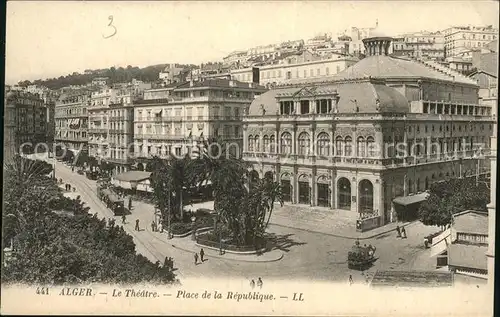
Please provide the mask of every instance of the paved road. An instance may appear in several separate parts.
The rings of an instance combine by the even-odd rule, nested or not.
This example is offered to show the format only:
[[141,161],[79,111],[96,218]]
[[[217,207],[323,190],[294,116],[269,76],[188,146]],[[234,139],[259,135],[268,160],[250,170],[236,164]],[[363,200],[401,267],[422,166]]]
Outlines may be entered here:
[[[334,237],[323,234],[271,225],[269,231],[277,235],[280,241],[280,248],[284,253],[283,259],[277,262],[263,263],[250,263],[211,258],[203,264],[195,266],[193,257],[191,253],[172,247],[176,239],[166,241],[165,235],[153,232],[145,225],[151,223],[141,221],[143,228],[140,232],[134,231],[134,219],[144,211],[133,209],[132,213],[124,227],[126,231],[134,237],[137,251],[146,256],[151,260],[163,262],[166,255],[174,258],[175,267],[179,268],[177,272],[181,280],[204,276],[217,277],[238,277],[246,280],[260,276],[266,279],[288,279],[292,278],[312,280],[347,281],[351,273],[355,281],[364,281],[366,274],[372,273],[377,269],[411,269],[416,260],[425,262],[425,257],[419,256],[423,250],[422,242],[425,235],[436,230],[417,223],[408,227],[408,239],[397,239],[394,232],[374,239],[362,240],[362,243],[371,244],[377,247],[376,253],[379,257],[373,268],[362,276],[360,272],[349,270],[346,263],[347,253],[352,246],[353,240]],[[120,217],[114,217],[111,211],[106,208],[96,196],[96,183],[79,174],[73,172],[65,165],[58,162],[56,176],[76,187],[82,199],[91,208],[91,212],[96,213],[101,217],[116,218],[117,223],[121,223]],[[149,214],[140,219],[153,219]]]

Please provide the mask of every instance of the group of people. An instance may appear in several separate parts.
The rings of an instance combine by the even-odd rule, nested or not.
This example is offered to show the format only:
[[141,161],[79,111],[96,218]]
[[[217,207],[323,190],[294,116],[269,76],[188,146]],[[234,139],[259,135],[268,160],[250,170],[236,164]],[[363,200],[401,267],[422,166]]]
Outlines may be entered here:
[[403,239],[407,238],[406,230],[405,227],[401,227],[401,229],[398,225],[396,228],[397,236],[399,238],[403,238]]
[[73,190],[73,192],[76,192],[76,187],[72,187],[71,184],[67,184],[69,183],[65,184],[65,189],[66,191],[70,191]]
[[263,283],[262,279],[261,278],[260,276],[257,281],[257,285],[254,280],[254,279],[251,280],[250,285],[252,289],[254,289],[256,285],[261,289],[262,289]]
[[152,232],[158,232],[163,233],[163,226],[161,222],[157,223],[154,221],[152,221],[151,226]]
[[199,255],[198,257],[198,253],[195,252],[194,255],[194,264],[197,265],[198,263],[198,259],[200,259],[202,264],[205,260],[204,258],[205,254],[203,249],[202,247],[199,253]]

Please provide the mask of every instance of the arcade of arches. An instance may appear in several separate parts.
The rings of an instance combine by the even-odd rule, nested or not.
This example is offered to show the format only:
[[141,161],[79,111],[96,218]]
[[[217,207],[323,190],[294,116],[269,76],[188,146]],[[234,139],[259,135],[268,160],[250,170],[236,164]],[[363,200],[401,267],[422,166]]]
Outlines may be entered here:
[[[334,209],[338,209],[351,210],[355,212],[371,213],[381,208],[376,204],[381,204],[379,200],[375,198],[375,189],[374,182],[379,183],[371,179],[363,178],[356,182],[356,181],[343,176],[338,176],[334,181],[335,187],[332,191],[332,179],[324,175],[317,176],[315,182],[312,181],[312,176],[306,173],[297,174],[296,177],[287,172],[281,174],[279,181],[282,186],[282,190],[284,201],[295,204],[314,206],[327,207]],[[261,176],[266,179],[277,180],[276,174],[271,171],[267,171]],[[258,172],[252,169],[251,174],[250,183],[261,177]]]

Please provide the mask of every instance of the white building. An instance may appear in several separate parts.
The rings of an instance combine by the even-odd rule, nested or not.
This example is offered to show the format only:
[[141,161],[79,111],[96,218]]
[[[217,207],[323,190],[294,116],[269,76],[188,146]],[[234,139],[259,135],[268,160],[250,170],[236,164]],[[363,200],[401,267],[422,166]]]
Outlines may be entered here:
[[[325,59],[315,58],[311,56],[311,60],[305,61],[301,61],[295,58],[294,64],[294,58],[286,59],[280,64],[260,66],[258,69],[259,84],[266,86],[279,85],[284,85],[306,79],[311,79],[326,78],[334,75],[355,64],[358,60],[357,58],[343,56],[339,54],[334,54],[331,58]],[[247,68],[230,71],[232,78],[244,82],[252,82],[254,74],[253,68]]]
[[492,41],[498,39],[498,29],[494,28],[490,25],[485,27],[481,26],[453,26],[443,31],[444,35],[444,43],[446,50],[446,56],[454,56],[463,51],[467,51],[473,48],[480,48],[485,47]]

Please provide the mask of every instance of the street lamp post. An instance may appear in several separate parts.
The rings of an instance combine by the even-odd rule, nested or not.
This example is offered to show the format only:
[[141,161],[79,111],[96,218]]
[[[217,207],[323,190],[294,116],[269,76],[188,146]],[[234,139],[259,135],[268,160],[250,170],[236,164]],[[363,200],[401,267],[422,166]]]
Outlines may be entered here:
[[192,225],[192,229],[193,231],[192,236],[192,240],[195,241],[196,239],[196,227],[195,225],[196,217],[194,216],[191,217]]

